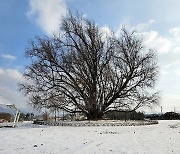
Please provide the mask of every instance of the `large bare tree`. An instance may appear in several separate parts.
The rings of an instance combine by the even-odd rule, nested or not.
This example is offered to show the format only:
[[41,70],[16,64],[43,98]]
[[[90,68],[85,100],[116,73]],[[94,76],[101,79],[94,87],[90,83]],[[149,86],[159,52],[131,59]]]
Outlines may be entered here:
[[144,106],[153,107],[158,101],[158,94],[152,91],[155,84],[158,69],[155,56],[153,50],[147,49],[143,46],[143,42],[133,32],[131,33],[124,29],[122,31],[119,37],[115,37],[114,33],[105,36],[101,29],[93,22],[78,16],[70,15],[64,19],[60,29],[60,34],[52,37],[47,37],[43,38],[37,37],[35,41],[31,41],[26,53],[27,57],[31,59],[31,64],[28,66],[24,75],[28,82],[21,84],[20,88],[30,97],[30,101],[35,107],[58,108],[63,109],[70,113],[80,112],[84,113],[88,119],[101,119],[104,114],[113,110],[120,111],[132,111]]

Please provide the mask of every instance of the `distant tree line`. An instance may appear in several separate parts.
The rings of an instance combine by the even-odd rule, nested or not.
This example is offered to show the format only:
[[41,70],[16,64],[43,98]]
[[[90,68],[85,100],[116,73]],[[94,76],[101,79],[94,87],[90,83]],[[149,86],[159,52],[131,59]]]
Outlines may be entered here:
[[[33,120],[34,114],[32,113],[20,113],[19,121],[28,121]],[[2,112],[0,114],[0,119],[2,119],[9,122],[13,120],[11,119],[15,118],[9,113],[6,113]]]
[[145,117],[150,119],[153,120],[180,120],[180,114],[175,112],[167,112],[163,114],[154,114],[146,115]]
[[141,112],[135,112],[137,111],[131,112],[119,112],[116,111],[109,113],[105,115],[105,118],[112,120],[144,120],[146,117],[146,119],[155,120],[180,120],[180,113],[172,112],[167,112],[163,114],[145,114]]
[[11,114],[7,113],[0,113],[0,119],[7,120],[5,121],[10,121],[11,119]]

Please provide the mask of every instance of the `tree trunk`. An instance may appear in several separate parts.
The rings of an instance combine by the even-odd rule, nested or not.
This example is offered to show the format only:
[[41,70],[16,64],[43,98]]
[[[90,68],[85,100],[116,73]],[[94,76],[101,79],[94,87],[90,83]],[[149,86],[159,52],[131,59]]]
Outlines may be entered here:
[[102,114],[96,110],[91,110],[87,115],[87,119],[90,120],[101,120],[103,115],[104,114]]

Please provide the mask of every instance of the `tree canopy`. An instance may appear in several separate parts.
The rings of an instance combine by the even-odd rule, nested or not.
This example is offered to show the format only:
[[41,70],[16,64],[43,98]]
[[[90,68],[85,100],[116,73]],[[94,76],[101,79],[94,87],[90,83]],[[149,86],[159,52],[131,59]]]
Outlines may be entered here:
[[97,26],[94,22],[84,18],[78,15],[74,17],[71,13],[68,17],[64,18],[62,25],[60,27],[60,33],[51,37],[37,37],[33,42],[32,40],[26,52],[27,57],[31,59],[31,64],[27,68],[23,76],[29,81],[25,83],[21,83],[20,88],[22,90],[30,97],[30,103],[39,108],[51,108],[53,107],[63,109],[71,113],[80,112],[85,114],[88,119],[101,119],[104,114],[113,110],[120,111],[134,111],[140,107],[147,106],[151,107],[158,103],[158,93],[152,90],[155,84],[157,77],[158,67],[154,51],[150,49],[146,49],[143,44],[143,41],[136,36],[134,32],[129,32],[123,28],[119,37],[116,37],[113,32],[109,35],[104,35],[101,28]]

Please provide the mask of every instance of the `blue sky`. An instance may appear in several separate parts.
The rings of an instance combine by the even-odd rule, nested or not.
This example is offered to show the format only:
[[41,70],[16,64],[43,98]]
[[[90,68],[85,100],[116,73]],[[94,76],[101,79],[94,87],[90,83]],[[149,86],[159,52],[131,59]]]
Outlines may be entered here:
[[[0,3],[0,102],[16,104],[19,108],[27,108],[26,99],[17,89],[17,83],[23,81],[22,74],[28,61],[25,57],[25,50],[28,45],[28,41],[37,35],[42,36],[46,35],[51,36],[53,31],[54,32],[58,31],[59,26],[62,17],[67,15],[69,8],[74,13],[78,11],[88,18],[94,20],[103,30],[107,32],[111,29],[118,35],[122,25],[126,25],[131,30],[136,30],[140,36],[144,39],[144,44],[149,48],[154,48],[157,52],[160,69],[159,78],[157,83],[157,87],[161,92],[161,104],[163,107],[164,111],[170,111],[175,110],[180,112],[180,8],[179,10],[180,0],[109,0],[20,0],[22,1],[14,0],[1,0]],[[160,111],[160,107],[158,107],[153,111]]]

